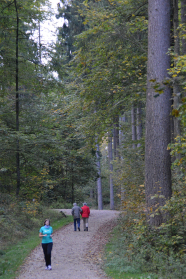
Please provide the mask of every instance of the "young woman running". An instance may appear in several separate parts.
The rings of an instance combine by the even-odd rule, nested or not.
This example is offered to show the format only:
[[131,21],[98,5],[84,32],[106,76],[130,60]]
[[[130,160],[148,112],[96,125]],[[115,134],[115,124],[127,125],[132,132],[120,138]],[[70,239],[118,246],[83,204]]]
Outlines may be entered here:
[[51,270],[52,269],[51,264],[51,253],[53,245],[52,235],[53,231],[52,227],[50,225],[50,220],[48,219],[47,218],[44,222],[44,226],[43,226],[40,228],[39,237],[42,237],[42,245],[45,261],[46,265],[45,269],[47,270]]

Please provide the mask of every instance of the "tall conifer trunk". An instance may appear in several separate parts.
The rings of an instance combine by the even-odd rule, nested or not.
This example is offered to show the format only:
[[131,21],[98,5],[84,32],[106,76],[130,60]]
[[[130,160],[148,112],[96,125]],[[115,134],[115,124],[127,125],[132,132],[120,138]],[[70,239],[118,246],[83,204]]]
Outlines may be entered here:
[[[125,196],[125,190],[124,185],[125,184],[121,183],[120,193],[121,197],[121,209],[123,208]],[[124,133],[122,129],[121,128],[119,132],[120,134],[120,145],[122,144],[125,138]],[[125,115],[122,117],[120,117],[120,126],[122,126],[122,123],[125,122],[126,122],[126,117]],[[121,158],[123,161],[122,155]]]
[[[19,132],[19,80],[18,61],[19,50],[18,46],[19,42],[19,17],[17,5],[17,1],[15,0],[14,1],[16,13],[16,24],[17,22],[16,29],[16,131]],[[20,166],[19,149],[19,140],[17,137],[16,146],[16,161],[17,179],[17,183],[16,196],[20,195],[19,194],[20,188]]]
[[73,166],[73,162],[71,162],[71,198],[72,204],[73,204],[75,200],[74,193],[74,180],[73,177],[74,179],[73,174],[74,170]]
[[[178,30],[179,23],[178,16],[178,0],[173,0],[173,9],[174,11],[173,16],[173,20],[174,38],[174,52],[177,57],[180,53],[179,33]],[[175,79],[173,87],[173,101],[174,99],[173,108],[178,111],[180,99],[178,93],[179,95],[180,90],[177,79]],[[174,138],[175,138],[180,135],[180,122],[178,118],[176,117],[174,117]],[[177,59],[174,61],[174,65],[176,68]],[[180,154],[179,153],[178,158],[180,158]]]
[[112,137],[110,133],[110,136],[108,138],[108,149],[109,161],[110,177],[110,209],[113,210],[114,208],[114,194],[113,179],[113,164],[112,160],[113,162],[112,147]]
[[[181,22],[182,24],[186,24],[186,0],[181,0]],[[186,54],[186,39],[184,38],[182,38],[182,52],[181,50],[182,55]],[[184,33],[185,35],[185,32]]]
[[[139,141],[141,139],[142,135],[142,124],[141,117],[142,119],[141,114],[141,103],[139,102],[137,106],[137,118],[136,116],[137,120],[137,126],[136,124],[137,128],[137,140]],[[142,145],[139,143],[138,142],[137,147],[139,147]]]
[[119,149],[118,151],[119,145],[119,116],[117,115],[114,119],[114,127],[113,131],[114,147],[114,159],[119,158]]
[[97,160],[96,163],[98,176],[97,181],[97,187],[98,203],[98,209],[101,210],[103,209],[102,194],[102,190],[101,175],[101,171],[100,158],[99,149],[99,145],[100,144],[96,143],[96,156]]
[[123,123],[127,122],[126,121],[126,119],[125,115],[119,118],[120,123],[119,136],[119,144],[120,146],[123,142],[125,138],[125,136],[123,130],[123,126],[122,128]]
[[146,191],[145,189],[147,210],[147,219],[150,226],[158,226],[167,219],[159,209],[159,206],[164,205],[166,200],[171,197],[171,161],[170,154],[167,147],[170,142],[170,122],[171,100],[171,91],[168,86],[164,86],[164,92],[157,97],[154,96],[158,94],[152,86],[157,82],[162,83],[168,76],[167,68],[168,70],[170,67],[170,58],[167,53],[170,46],[170,0],[148,0],[148,16],[149,20],[148,29],[148,57],[147,78],[146,123],[145,163],[145,183]]
[[[135,109],[134,105],[132,105],[131,112],[131,118],[132,132],[132,141],[136,141],[136,123],[135,119],[136,121],[135,113]],[[132,146],[135,150],[136,147],[136,145],[134,142]]]

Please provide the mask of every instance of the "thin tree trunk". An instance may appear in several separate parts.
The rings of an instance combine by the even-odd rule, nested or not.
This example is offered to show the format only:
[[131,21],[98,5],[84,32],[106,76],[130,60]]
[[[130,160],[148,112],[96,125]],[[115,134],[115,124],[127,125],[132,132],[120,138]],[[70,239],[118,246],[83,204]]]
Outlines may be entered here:
[[[15,0],[14,1],[16,13],[16,24],[17,22],[16,29],[16,130],[18,133],[19,129],[19,81],[18,76],[19,78],[18,64],[18,60],[19,50],[18,46],[19,40],[19,16],[17,6],[17,1]],[[17,198],[19,196],[20,186],[20,170],[19,145],[19,140],[17,137],[16,146],[16,163],[17,181],[17,185],[16,194]]]
[[[100,157],[99,150],[99,145],[100,144],[96,143],[96,156],[97,160],[96,163],[98,176],[97,181],[97,187],[98,203],[98,209],[101,210],[103,209],[102,194],[102,190],[101,175]],[[97,143],[97,140],[96,141]]]
[[121,130],[122,125],[122,121],[123,123],[126,122],[126,118],[125,115],[121,117],[120,116],[120,120],[119,118],[120,122],[119,137],[119,145],[121,145],[125,138],[124,132],[123,131],[123,127]]
[[154,96],[157,95],[154,88],[154,81],[161,83],[168,77],[167,69],[170,69],[170,58],[167,53],[170,46],[170,0],[149,0],[148,9],[148,17],[149,21],[148,28],[148,56],[147,79],[146,118],[146,132],[145,155],[145,184],[146,190],[145,190],[147,210],[147,220],[151,227],[159,225],[166,220],[167,215],[163,214],[160,209],[158,211],[159,206],[163,206],[165,204],[166,200],[170,198],[172,193],[171,188],[171,158],[167,147],[170,142],[170,126],[171,96],[171,91],[168,86],[164,86],[164,93],[155,98]]
[[[141,105],[142,104],[138,103],[137,108],[137,140],[139,141],[141,139],[142,135],[142,124],[141,117],[142,119],[141,114]],[[142,145],[139,143],[138,142],[137,147],[139,147]]]
[[[132,141],[136,141],[136,130],[135,115],[135,110],[134,105],[132,105],[131,112],[131,118],[132,132]],[[136,147],[136,145],[134,142],[132,146],[135,150]]]
[[98,199],[97,194],[97,183],[96,181],[95,190],[95,202],[97,206],[98,204],[98,200],[97,197]]
[[176,55],[179,55],[180,51],[179,33],[178,28],[179,24],[178,15],[178,0],[173,0],[173,11],[174,9],[173,17],[173,21],[174,37],[174,51]]
[[[178,0],[173,0],[174,15],[173,20],[174,38],[174,52],[177,57],[180,53],[179,33],[178,30],[179,23],[178,16]],[[180,99],[179,96],[180,89],[179,88],[178,81],[175,79],[173,87],[173,95],[174,99],[173,108],[178,111]],[[174,138],[176,138],[179,134],[180,136],[180,122],[178,118],[176,117],[174,117]],[[176,66],[177,60],[177,58],[174,62],[174,66]]]
[[112,160],[113,162],[112,147],[112,136],[109,136],[108,139],[108,145],[109,161],[110,177],[110,209],[113,210],[114,210],[114,194],[113,179],[113,165]]
[[[67,179],[66,179],[64,179],[62,187],[63,187],[64,184],[63,195],[64,200],[66,200],[67,190]],[[64,178],[66,175],[66,178],[67,178],[68,170],[67,166],[67,162],[66,160],[66,164],[64,172]]]
[[114,127],[113,131],[114,147],[114,159],[119,158],[119,149],[118,151],[119,145],[119,116],[118,116],[114,118]]
[[[124,203],[125,195],[125,189],[123,183],[121,183],[120,193],[121,197],[121,209],[123,204]],[[120,129],[119,134],[120,132],[120,146],[124,140],[125,136],[124,135],[123,130]],[[120,124],[121,122],[120,126],[122,126],[122,122],[126,122],[126,118],[125,115],[122,117],[120,117]],[[121,159],[123,160],[123,158],[121,155]]]
[[93,199],[94,197],[94,190],[92,189],[90,189],[90,198]]
[[39,62],[41,65],[41,25],[39,20]]
[[[182,24],[186,24],[186,0],[181,0],[181,22]],[[186,53],[186,39],[184,38],[182,38],[182,55],[185,55]],[[183,33],[185,36],[186,32]]]
[[74,186],[73,173],[73,164],[72,162],[71,175],[71,196],[72,204],[73,204],[75,200],[74,197]]

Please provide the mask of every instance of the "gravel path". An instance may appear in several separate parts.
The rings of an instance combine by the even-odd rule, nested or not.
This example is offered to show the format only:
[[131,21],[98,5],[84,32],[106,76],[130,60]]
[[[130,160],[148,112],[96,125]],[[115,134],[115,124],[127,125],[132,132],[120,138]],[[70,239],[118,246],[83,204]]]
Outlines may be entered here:
[[[98,279],[107,278],[103,271],[101,270],[99,260],[101,264],[101,249],[107,240],[107,234],[115,226],[119,211],[101,210],[91,210],[89,221],[89,231],[84,232],[82,219],[81,222],[81,231],[74,232],[73,227],[73,223],[55,232],[53,237],[52,264],[52,271],[45,270],[45,263],[41,246],[37,247],[26,260],[24,265],[21,269],[21,274],[16,278],[23,279],[37,279],[41,278],[56,279]],[[65,214],[70,215],[71,213],[71,209],[61,209]]]

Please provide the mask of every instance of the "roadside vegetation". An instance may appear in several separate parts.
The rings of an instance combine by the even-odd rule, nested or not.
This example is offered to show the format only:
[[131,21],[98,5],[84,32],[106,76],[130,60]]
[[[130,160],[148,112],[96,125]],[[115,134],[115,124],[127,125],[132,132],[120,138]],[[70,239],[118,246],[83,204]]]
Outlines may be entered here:
[[[140,204],[136,204],[132,197],[130,197],[124,206],[125,210],[121,214],[118,225],[112,232],[110,236],[110,239],[105,248],[104,263],[104,268],[107,274],[116,279],[120,278],[133,279],[184,279],[186,272],[186,220],[184,212],[185,212],[185,195],[184,191],[180,192],[175,191],[179,188],[179,180],[178,182],[173,184],[174,194],[172,198],[161,208],[166,214],[169,214],[169,219],[160,226],[150,229],[149,225],[146,221],[145,200]],[[141,188],[143,189],[143,184]]]

